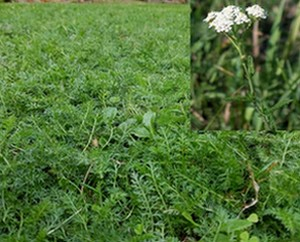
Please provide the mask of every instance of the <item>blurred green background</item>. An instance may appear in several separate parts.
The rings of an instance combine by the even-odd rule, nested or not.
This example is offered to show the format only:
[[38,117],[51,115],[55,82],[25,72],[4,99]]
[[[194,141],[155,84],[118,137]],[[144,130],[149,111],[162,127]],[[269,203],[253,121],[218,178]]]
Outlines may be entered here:
[[253,27],[240,36],[245,46],[245,50],[254,57],[256,72],[254,79],[256,92],[259,99],[264,105],[264,111],[269,118],[274,120],[279,130],[294,130],[300,128],[300,110],[299,106],[300,94],[300,56],[299,52],[300,46],[299,36],[300,22],[300,1],[290,0],[257,1],[191,0],[191,52],[192,74],[192,125],[193,129],[210,130],[265,130],[266,126],[256,111],[253,111],[253,104],[249,103],[246,98],[247,88],[243,75],[242,67],[236,50],[232,47],[224,35],[215,33],[203,20],[210,11],[219,11],[227,5],[235,5],[245,8],[250,5],[258,4],[268,11],[268,18],[259,22],[259,31],[254,32],[258,35],[258,44],[253,45]]

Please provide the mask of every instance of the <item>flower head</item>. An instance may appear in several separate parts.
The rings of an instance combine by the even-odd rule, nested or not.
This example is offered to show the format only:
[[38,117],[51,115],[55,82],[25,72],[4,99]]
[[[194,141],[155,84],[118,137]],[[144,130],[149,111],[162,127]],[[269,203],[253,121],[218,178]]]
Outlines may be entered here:
[[245,13],[241,12],[239,12],[235,18],[234,20],[235,24],[240,25],[244,23],[250,23],[251,21]]
[[231,20],[234,20],[236,17],[241,11],[242,10],[238,7],[233,5],[230,5],[224,8],[223,9],[221,12],[227,18]]
[[266,13],[264,9],[263,9],[258,5],[254,5],[246,9],[247,14],[243,12],[241,8],[233,5],[230,5],[222,9],[222,11],[218,12],[214,11],[209,13],[205,19],[203,21],[209,23],[209,28],[214,28],[216,32],[220,33],[223,32],[227,33],[231,31],[234,25],[250,24],[251,20],[249,16],[254,18],[257,19],[262,19],[266,18]]
[[212,11],[214,12],[210,12],[207,17],[202,21],[207,22],[208,22],[208,23],[215,19],[219,13],[219,12]]
[[267,16],[266,11],[258,5],[256,5],[258,4],[254,5],[250,7],[246,8],[246,11],[248,15],[257,19],[265,19]]
[[231,31],[234,23],[231,19],[227,18],[223,13],[218,13],[216,17],[214,19],[209,25],[209,28],[213,27],[218,33],[222,32],[226,32],[226,33]]

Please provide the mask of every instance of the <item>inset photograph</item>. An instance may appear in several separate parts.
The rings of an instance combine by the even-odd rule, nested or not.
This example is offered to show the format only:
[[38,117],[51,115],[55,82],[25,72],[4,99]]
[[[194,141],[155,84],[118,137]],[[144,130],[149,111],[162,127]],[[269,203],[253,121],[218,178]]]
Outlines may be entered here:
[[242,130],[255,131],[298,130],[300,126],[300,55],[299,51],[300,41],[300,2],[295,0],[254,1],[194,0],[190,3],[192,9],[191,18],[191,47],[192,97],[191,116],[192,128],[198,130]]

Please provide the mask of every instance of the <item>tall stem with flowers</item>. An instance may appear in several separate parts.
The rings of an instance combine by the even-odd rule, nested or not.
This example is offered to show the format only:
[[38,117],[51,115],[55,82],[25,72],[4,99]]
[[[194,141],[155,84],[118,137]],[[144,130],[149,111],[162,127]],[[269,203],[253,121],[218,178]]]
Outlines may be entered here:
[[266,114],[265,115],[264,109],[262,104],[257,97],[256,91],[254,87],[253,77],[255,72],[253,65],[253,59],[251,55],[246,55],[239,41],[237,34],[239,30],[247,28],[256,21],[258,21],[267,17],[266,11],[258,5],[254,5],[247,8],[245,12],[240,8],[236,6],[231,5],[224,8],[219,12],[214,11],[209,13],[207,17],[203,20],[209,24],[209,28],[212,28],[218,33],[226,34],[225,35],[229,40],[237,51],[239,55],[247,84],[249,88],[249,97],[254,106],[254,108],[263,120],[267,129],[272,130],[276,130],[276,126],[273,120],[270,120]]

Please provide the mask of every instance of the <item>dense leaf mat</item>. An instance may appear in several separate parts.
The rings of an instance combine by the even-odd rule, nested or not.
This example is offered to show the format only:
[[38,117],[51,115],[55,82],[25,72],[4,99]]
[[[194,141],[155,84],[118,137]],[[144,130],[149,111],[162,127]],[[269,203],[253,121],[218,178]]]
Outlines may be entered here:
[[[255,133],[198,133],[190,131],[189,7],[181,5],[108,4],[104,5],[10,5],[0,5],[0,172],[0,241],[217,241],[225,237],[235,241],[240,241],[234,225],[238,214],[243,221],[252,213],[257,214],[259,221],[245,230],[264,241],[299,241],[300,213],[299,209],[300,135],[296,133],[263,134]],[[256,181],[260,187],[257,204],[241,212],[255,194],[249,175],[250,167]]]

